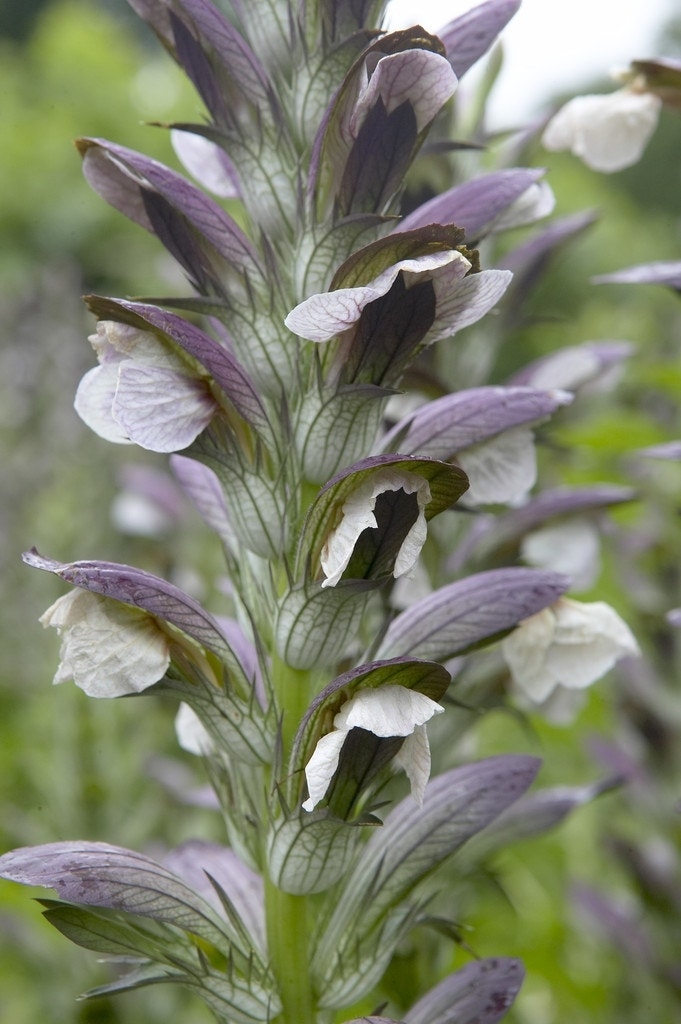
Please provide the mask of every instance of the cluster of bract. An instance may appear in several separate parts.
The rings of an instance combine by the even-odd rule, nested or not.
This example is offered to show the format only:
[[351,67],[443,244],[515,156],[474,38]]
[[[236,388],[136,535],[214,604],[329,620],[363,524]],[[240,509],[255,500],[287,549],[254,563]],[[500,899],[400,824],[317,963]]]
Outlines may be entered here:
[[[513,274],[481,265],[479,245],[490,235],[550,214],[552,198],[538,170],[496,168],[407,207],[407,179],[429,133],[444,127],[459,80],[494,42],[520,0],[488,0],[432,36],[421,28],[381,32],[384,3],[337,0],[129,0],[191,79],[206,109],[204,122],[172,126],[177,154],[195,181],[120,145],[92,137],[79,141],[87,180],[104,199],[159,239],[185,273],[191,294],[142,302],[90,295],[97,363],[77,388],[76,411],[104,439],[170,454],[171,472],[222,541],[232,589],[228,606],[210,612],[172,583],[131,567],[99,561],[56,562],[33,551],[25,559],[74,586],[42,618],[63,637],[57,683],[69,678],[94,698],[157,692],[177,696],[179,742],[206,760],[225,821],[227,846],[188,843],[159,863],[116,846],[71,842],[15,851],[0,859],[4,877],[55,888],[64,902],[47,901],[47,917],[74,940],[134,966],[110,991],[169,980],[191,987],[227,1022],[306,1024],[379,1000],[382,978],[400,943],[428,916],[428,879],[464,842],[492,825],[487,844],[538,830],[587,797],[586,791],[521,799],[539,767],[532,757],[505,755],[460,765],[455,743],[470,718],[446,693],[474,649],[489,645],[496,683],[516,700],[564,718],[583,689],[637,645],[613,609],[564,597],[597,563],[598,525],[606,507],[632,498],[625,488],[555,489],[536,493],[535,429],[626,356],[626,346],[591,343],[530,365],[508,383],[451,389],[445,368],[462,332],[511,299]],[[395,1012],[410,1024],[498,1020],[514,999],[523,973],[517,960],[474,961]],[[565,236],[564,225],[552,225],[517,260],[531,260]],[[482,325],[475,339],[489,365],[497,335]],[[489,699],[489,686],[466,688],[468,709]]]

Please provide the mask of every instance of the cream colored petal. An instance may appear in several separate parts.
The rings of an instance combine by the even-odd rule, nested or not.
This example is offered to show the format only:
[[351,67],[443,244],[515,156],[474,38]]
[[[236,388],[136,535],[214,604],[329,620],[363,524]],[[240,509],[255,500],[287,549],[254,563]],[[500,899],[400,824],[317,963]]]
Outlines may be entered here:
[[311,812],[324,797],[331,781],[337,769],[343,744],[347,735],[347,730],[336,730],[320,738],[312,755],[305,768],[308,791],[308,798],[302,805],[304,810]]
[[213,751],[214,745],[211,737],[198,716],[190,706],[183,702],[179,706],[174,723],[177,740],[181,748],[197,756],[205,756]]
[[119,423],[114,419],[112,410],[118,384],[118,377],[120,362],[105,362],[87,372],[81,380],[76,392],[74,407],[78,415],[93,432],[112,443],[129,444],[133,443]]
[[143,611],[86,591],[74,591],[54,603],[41,618],[42,625],[56,627],[62,638],[59,666],[53,682],[57,683],[71,679],[91,697],[113,697],[140,692],[163,678],[170,662],[168,639],[150,615]]
[[417,726],[424,725],[430,718],[444,710],[439,704],[420,692],[397,685],[386,685],[373,689],[361,690],[345,703],[334,719],[335,727],[346,732],[353,728],[362,728],[380,737],[409,736]]
[[406,738],[399,752],[393,759],[393,766],[404,770],[410,782],[412,797],[422,806],[426,786],[430,776],[431,760],[429,743],[426,729],[423,725],[416,727],[411,735]]
[[555,678],[551,675],[546,663],[546,656],[554,637],[555,625],[555,617],[551,608],[547,608],[520,623],[518,627],[502,641],[501,649],[512,676],[514,684],[529,698],[537,704],[547,698],[556,684]]

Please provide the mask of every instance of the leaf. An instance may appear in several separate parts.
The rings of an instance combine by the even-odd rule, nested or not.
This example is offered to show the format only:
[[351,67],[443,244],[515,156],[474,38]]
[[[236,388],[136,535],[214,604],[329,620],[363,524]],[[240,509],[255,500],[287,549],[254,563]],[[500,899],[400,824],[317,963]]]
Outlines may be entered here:
[[123,957],[138,956],[150,959],[163,960],[165,954],[172,952],[176,958],[183,950],[177,936],[168,928],[159,927],[156,933],[125,921],[108,910],[94,911],[54,900],[40,899],[40,903],[45,908],[43,915],[49,923],[75,944],[90,950],[109,955]]
[[569,579],[557,573],[546,571],[513,567],[483,572],[445,586],[413,604],[393,620],[378,648],[377,657],[409,656],[441,661],[462,653],[486,641],[491,641],[513,628],[517,623],[552,603],[568,589]]
[[[144,855],[105,843],[71,842],[66,841],[16,849],[0,857],[0,876],[24,884],[54,888],[64,901],[128,913],[173,926],[202,938],[223,950],[231,945],[240,948],[240,937],[225,920],[221,920],[209,905],[174,874]],[[252,955],[252,950],[241,949],[246,958]]]
[[524,978],[524,969],[520,960],[507,958],[490,958],[471,962],[445,979],[417,1002],[406,1014],[404,1024],[495,1024],[503,1017],[514,1001]]
[[[500,755],[443,773],[428,784],[422,808],[409,798],[401,802],[386,818],[383,828],[373,834],[359,856],[350,877],[321,933],[313,964],[326,1005],[334,1005],[341,992],[360,983],[354,952],[363,937],[389,919],[395,908],[402,907],[414,888],[468,840],[479,832],[517,799],[533,781],[539,766],[538,759],[522,755]],[[399,927],[391,940],[396,944],[404,932]]]
[[349,822],[331,817],[326,811],[299,812],[294,815],[274,823],[267,840],[267,860],[270,877],[274,885],[286,892],[297,895],[322,892],[342,879],[354,855],[361,836],[361,825],[366,824],[378,825],[376,820],[365,822]]
[[275,640],[279,656],[288,664],[297,669],[333,666],[355,638],[366,611],[369,592],[359,592],[353,587],[322,588],[319,583],[311,582],[291,588],[283,595],[278,606],[275,630]]

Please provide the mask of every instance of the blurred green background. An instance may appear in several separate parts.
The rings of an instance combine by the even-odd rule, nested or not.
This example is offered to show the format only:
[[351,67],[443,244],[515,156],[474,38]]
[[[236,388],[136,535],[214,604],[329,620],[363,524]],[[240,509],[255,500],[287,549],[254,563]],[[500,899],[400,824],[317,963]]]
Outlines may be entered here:
[[[37,624],[39,615],[64,590],[53,577],[23,568],[18,554],[32,545],[55,559],[108,557],[212,588],[219,571],[215,547],[186,508],[170,521],[160,539],[121,533],[111,525],[111,507],[131,464],[162,470],[164,463],[131,448],[116,448],[91,435],[71,408],[77,382],[93,361],[86,337],[94,328],[78,297],[88,291],[119,295],[166,292],[174,272],[155,243],[96,198],[83,183],[72,138],[89,134],[111,138],[177,166],[165,132],[144,122],[197,117],[198,104],[179,74],[122,3],[6,1],[0,9],[0,169],[1,451],[2,665],[0,677],[0,849],[68,838],[97,839],[152,852],[192,835],[221,839],[219,823],[209,812],[180,805],[159,778],[195,766],[178,754],[172,728],[174,709],[149,700],[93,702],[71,685],[51,688],[59,644]],[[544,756],[543,784],[579,784],[609,773],[618,750],[640,765],[641,778],[583,809],[550,836],[510,848],[470,880],[462,906],[465,940],[478,955],[522,955],[530,978],[509,1018],[517,1024],[632,1024],[681,1020],[681,870],[679,866],[679,644],[663,613],[681,602],[679,567],[679,465],[631,457],[631,450],[681,436],[681,305],[676,295],[656,287],[591,286],[590,276],[642,261],[681,258],[681,116],[666,112],[641,165],[608,178],[591,173],[569,156],[550,155],[550,178],[561,214],[593,208],[598,223],[556,254],[512,325],[493,373],[496,382],[541,353],[588,340],[626,339],[636,348],[616,391],[583,401],[549,430],[542,456],[549,480],[577,484],[604,481],[635,484],[643,500],[612,515],[601,578],[588,598],[609,600],[633,626],[646,656],[640,679],[612,678],[596,687],[574,727],[565,730],[500,714],[488,715],[478,732],[476,755],[523,750]],[[16,1024],[124,1021],[129,1024],[211,1019],[202,1006],[175,990],[159,988],[96,1002],[76,1003],[75,995],[108,979],[107,968],[51,931],[22,887],[0,885],[0,1020]],[[590,886],[608,902],[600,918],[583,893]],[[662,52],[678,54],[680,33],[670,26]],[[538,149],[528,157],[543,165],[548,155]]]

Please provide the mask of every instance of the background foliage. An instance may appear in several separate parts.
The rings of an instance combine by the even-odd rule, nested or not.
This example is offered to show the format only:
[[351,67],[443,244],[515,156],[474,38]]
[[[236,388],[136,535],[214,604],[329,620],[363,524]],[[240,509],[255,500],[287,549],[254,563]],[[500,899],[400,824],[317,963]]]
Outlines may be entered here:
[[[80,307],[79,293],[130,294],[167,290],[171,270],[148,238],[106,207],[82,182],[72,137],[89,134],[111,138],[177,166],[165,133],[142,122],[195,117],[196,102],[174,69],[134,24],[124,5],[61,1],[46,4],[8,4],[0,18],[0,92],[3,96],[0,233],[1,380],[0,437],[4,483],[0,499],[2,646],[0,677],[0,848],[71,838],[99,839],[153,852],[190,836],[222,838],[209,812],[178,803],[172,787],[201,783],[174,744],[172,713],[147,700],[96,703],[69,685],[51,690],[57,639],[41,632],[36,618],[60,592],[55,579],[23,569],[18,552],[33,544],[57,559],[97,557],[127,562],[187,581],[200,593],[219,587],[219,557],[188,509],[175,510],[161,539],[122,534],[111,526],[111,507],[132,462],[157,465],[145,452],[106,445],[88,432],[72,410],[72,393],[92,359],[85,337],[94,326]],[[488,873],[461,883],[462,939],[478,955],[520,955],[528,967],[528,980],[509,1020],[524,1024],[577,1020],[602,1024],[634,1024],[653,1011],[658,1021],[673,1020],[681,991],[678,815],[679,639],[664,622],[664,611],[681,604],[679,568],[678,465],[632,455],[631,450],[681,436],[681,306],[676,295],[656,287],[591,286],[590,277],[634,263],[679,258],[681,118],[667,112],[641,164],[611,177],[597,176],[568,156],[551,155],[549,179],[563,214],[593,209],[598,220],[554,257],[523,307],[522,320],[499,325],[505,339],[494,370],[499,382],[532,358],[585,340],[628,339],[636,348],[616,391],[580,403],[578,416],[566,411],[543,438],[547,477],[579,485],[603,480],[636,485],[642,500],[612,514],[601,579],[590,597],[610,600],[635,630],[646,656],[639,676],[614,675],[595,689],[576,724],[568,730],[498,712],[473,735],[474,754],[527,751],[544,757],[543,784],[580,784],[622,770],[629,784],[586,807],[546,838],[520,844],[492,860]],[[207,1012],[178,991],[160,989],[93,1003],[74,1003],[72,995],[106,980],[106,967],[62,942],[14,886],[0,887],[0,1017],[18,1024],[87,1021],[166,1022],[184,1009],[199,1024]],[[545,164],[547,154],[537,149],[517,161]],[[417,959],[428,948],[425,940],[402,954]],[[678,25],[659,52],[673,55]],[[598,914],[597,897],[609,901]]]

